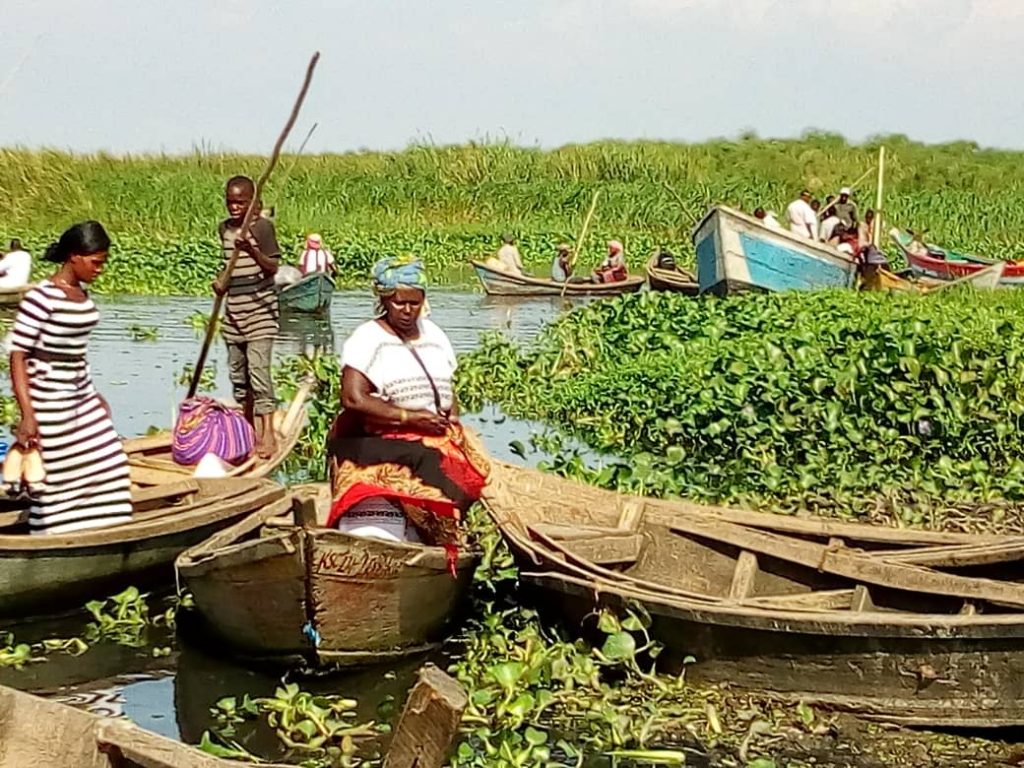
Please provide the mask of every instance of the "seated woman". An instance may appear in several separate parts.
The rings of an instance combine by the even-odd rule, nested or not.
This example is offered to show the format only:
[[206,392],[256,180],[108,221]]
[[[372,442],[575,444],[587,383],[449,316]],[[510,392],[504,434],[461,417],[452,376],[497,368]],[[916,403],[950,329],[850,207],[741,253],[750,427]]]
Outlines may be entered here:
[[606,283],[622,281],[627,279],[628,275],[624,254],[623,244],[616,240],[612,240],[607,242],[608,252],[605,258],[594,272],[594,283]]
[[482,492],[490,468],[487,459],[471,434],[461,428],[452,382],[457,360],[447,335],[435,324],[421,315],[425,301],[426,282],[422,263],[391,258],[379,262],[373,269],[374,288],[379,300],[377,317],[360,325],[344,343],[342,355],[342,412],[335,421],[328,440],[328,456],[332,503],[327,525],[350,533],[394,540],[416,540],[416,528],[432,543],[449,547],[450,557],[454,554],[461,516]]

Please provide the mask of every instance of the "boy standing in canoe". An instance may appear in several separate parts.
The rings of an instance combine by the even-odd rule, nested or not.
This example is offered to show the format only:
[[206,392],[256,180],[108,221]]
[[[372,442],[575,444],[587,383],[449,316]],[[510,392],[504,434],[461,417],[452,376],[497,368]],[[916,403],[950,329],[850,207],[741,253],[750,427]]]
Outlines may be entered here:
[[[246,418],[253,426],[256,434],[256,451],[259,458],[270,458],[277,448],[272,418],[276,408],[271,373],[273,340],[279,329],[279,311],[274,279],[281,258],[273,222],[261,216],[253,220],[248,239],[239,239],[242,221],[255,193],[255,183],[247,176],[235,176],[227,182],[225,196],[228,218],[218,226],[218,235],[223,251],[224,265],[213,284],[213,290],[220,295],[227,294],[222,331],[228,350],[229,373],[235,400],[244,406]],[[227,262],[237,246],[240,255],[230,276],[226,275]]]

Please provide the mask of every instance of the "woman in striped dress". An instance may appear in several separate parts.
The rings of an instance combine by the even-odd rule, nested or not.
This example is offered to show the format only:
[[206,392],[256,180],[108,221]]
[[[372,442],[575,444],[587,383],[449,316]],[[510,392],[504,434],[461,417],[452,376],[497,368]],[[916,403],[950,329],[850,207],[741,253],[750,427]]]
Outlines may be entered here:
[[32,533],[64,533],[128,522],[132,512],[128,462],[110,417],[109,406],[93,385],[85,355],[89,335],[99,321],[98,310],[83,288],[102,272],[111,242],[101,224],[89,220],[71,227],[46,251],[45,258],[61,265],[54,275],[26,294],[21,301],[12,334],[10,365],[12,384],[22,417],[14,435],[21,447],[40,449],[46,476],[41,491],[32,501],[30,515]]

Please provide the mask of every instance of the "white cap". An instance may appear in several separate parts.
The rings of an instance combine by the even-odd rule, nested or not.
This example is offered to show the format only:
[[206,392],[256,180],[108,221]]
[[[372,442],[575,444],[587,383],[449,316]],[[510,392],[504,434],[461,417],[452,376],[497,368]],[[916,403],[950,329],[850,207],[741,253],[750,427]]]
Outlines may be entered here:
[[850,188],[848,187],[843,187],[842,189],[841,187],[839,194],[842,195],[846,195],[848,196],[852,194]]

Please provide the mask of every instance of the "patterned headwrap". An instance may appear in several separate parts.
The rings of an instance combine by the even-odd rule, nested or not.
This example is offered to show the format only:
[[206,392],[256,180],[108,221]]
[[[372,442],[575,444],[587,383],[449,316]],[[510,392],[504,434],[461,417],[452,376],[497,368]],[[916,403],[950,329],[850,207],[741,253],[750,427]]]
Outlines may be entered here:
[[400,287],[407,287],[426,291],[427,283],[424,265],[421,261],[410,257],[404,258],[391,256],[378,261],[373,268],[372,273],[374,291],[379,296],[391,295]]

